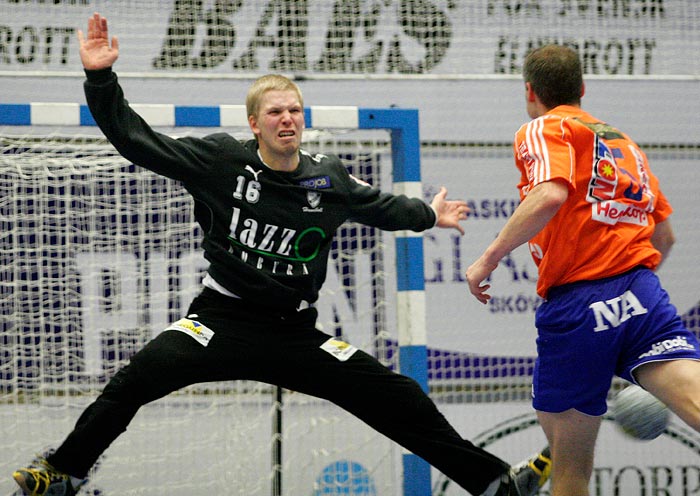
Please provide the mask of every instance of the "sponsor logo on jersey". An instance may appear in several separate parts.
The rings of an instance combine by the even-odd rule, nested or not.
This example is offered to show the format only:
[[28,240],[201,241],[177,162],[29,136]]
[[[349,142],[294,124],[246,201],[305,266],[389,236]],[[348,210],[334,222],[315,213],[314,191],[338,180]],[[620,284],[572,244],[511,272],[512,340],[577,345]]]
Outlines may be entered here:
[[324,209],[319,207],[321,200],[321,193],[316,191],[307,191],[307,200],[311,208],[305,206],[301,209],[305,212],[322,212]]
[[[609,225],[613,225],[621,222],[643,226],[649,225],[648,213],[653,210],[653,201],[648,184],[648,178],[643,165],[643,157],[635,156],[641,179],[637,179],[634,175],[617,164],[616,159],[624,157],[620,149],[612,148],[596,135],[594,142],[594,157],[591,178],[588,185],[587,200],[592,203],[592,219]],[[618,191],[618,186],[624,187],[624,191]]]
[[326,189],[332,187],[330,176],[325,176],[321,176],[305,179],[299,182],[299,185],[306,188],[317,189]]
[[[308,275],[308,269],[304,263],[317,257],[323,246],[327,235],[321,227],[309,227],[300,232],[294,229],[268,223],[262,224],[253,218],[241,218],[241,211],[236,206],[233,210],[228,238],[230,245],[229,252],[237,254],[244,262],[248,262],[259,270],[266,266],[273,274],[284,273],[288,275],[301,274]],[[301,265],[282,262],[302,262]]]
[[636,206],[614,201],[604,201],[592,204],[592,219],[606,224],[613,225],[619,222],[634,224],[644,226],[648,225],[648,213]]
[[650,350],[640,355],[639,358],[643,358],[653,356],[657,356],[682,351],[691,351],[695,349],[695,347],[687,341],[686,337],[678,336],[675,338],[666,340],[653,344]]
[[611,150],[604,141],[600,139],[596,136],[594,142],[594,155],[592,171],[587,194],[587,201],[592,202],[609,200],[614,198],[619,179],[618,172],[618,167],[614,156]]

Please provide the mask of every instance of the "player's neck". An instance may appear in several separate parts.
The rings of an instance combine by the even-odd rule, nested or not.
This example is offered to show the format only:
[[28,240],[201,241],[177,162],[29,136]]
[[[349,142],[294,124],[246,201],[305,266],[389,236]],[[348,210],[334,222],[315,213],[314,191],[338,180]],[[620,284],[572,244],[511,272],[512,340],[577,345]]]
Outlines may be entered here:
[[299,155],[298,151],[291,155],[284,155],[271,153],[259,147],[258,151],[258,155],[263,164],[273,170],[288,172],[295,171],[299,164]]

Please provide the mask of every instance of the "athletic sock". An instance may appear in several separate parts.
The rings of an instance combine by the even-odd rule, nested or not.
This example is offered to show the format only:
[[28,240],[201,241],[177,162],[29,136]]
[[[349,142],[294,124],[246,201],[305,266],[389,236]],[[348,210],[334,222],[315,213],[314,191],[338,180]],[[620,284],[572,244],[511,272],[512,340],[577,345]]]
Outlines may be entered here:
[[492,481],[485,491],[478,496],[496,496],[498,493],[501,487],[505,477],[508,477],[502,475]]

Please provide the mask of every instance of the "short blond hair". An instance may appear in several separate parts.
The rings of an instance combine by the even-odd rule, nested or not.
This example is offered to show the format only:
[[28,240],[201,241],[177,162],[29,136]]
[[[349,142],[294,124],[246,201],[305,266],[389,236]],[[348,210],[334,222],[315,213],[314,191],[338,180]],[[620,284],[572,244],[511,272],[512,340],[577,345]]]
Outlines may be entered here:
[[256,117],[260,109],[260,102],[264,94],[269,91],[293,91],[296,93],[300,103],[303,108],[303,98],[302,93],[298,85],[288,78],[278,74],[270,74],[258,78],[250,87],[246,97],[246,107],[247,115]]

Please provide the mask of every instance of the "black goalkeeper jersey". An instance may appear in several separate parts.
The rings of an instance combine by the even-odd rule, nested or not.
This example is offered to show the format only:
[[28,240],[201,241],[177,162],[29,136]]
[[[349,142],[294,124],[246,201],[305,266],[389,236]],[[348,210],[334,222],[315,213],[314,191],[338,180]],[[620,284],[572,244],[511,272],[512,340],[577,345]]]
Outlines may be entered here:
[[99,127],[121,155],[135,164],[181,182],[194,199],[194,215],[204,234],[202,246],[209,265],[208,272],[216,282],[243,299],[281,309],[294,309],[303,300],[314,302],[325,279],[329,252],[336,229],[348,219],[386,230],[406,230],[421,231],[432,227],[436,221],[435,213],[423,200],[382,192],[352,177],[338,157],[300,151],[300,165],[293,173],[271,170],[259,159],[256,139],[242,142],[225,133],[212,134],[202,138],[186,137],[175,139],[155,131],[130,108],[112,69],[86,71],[87,77],[84,87],[89,107]]

